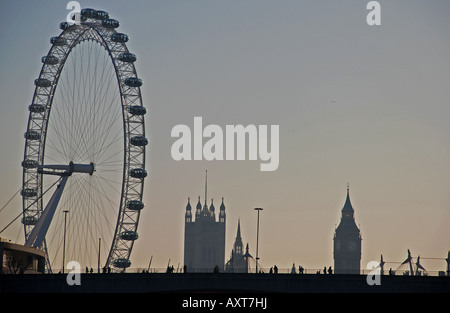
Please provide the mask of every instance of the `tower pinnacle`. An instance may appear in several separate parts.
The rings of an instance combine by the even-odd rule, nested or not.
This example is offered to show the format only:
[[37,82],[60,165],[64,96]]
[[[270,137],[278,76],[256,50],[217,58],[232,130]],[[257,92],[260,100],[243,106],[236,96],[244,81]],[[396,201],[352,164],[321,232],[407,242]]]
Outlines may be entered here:
[[237,235],[236,236],[234,247],[234,253],[238,255],[242,255],[243,253],[243,245],[241,236],[240,223],[240,219],[238,219]]

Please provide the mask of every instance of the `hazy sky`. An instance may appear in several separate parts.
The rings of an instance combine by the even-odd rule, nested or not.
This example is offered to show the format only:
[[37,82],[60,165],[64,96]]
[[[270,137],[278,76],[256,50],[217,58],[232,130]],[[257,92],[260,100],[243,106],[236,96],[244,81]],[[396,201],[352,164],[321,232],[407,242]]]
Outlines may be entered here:
[[[180,1],[81,1],[81,6],[105,10],[121,22],[120,31],[130,35],[129,49],[138,56],[137,71],[143,82],[143,101],[149,112],[146,117],[146,128],[149,139],[147,163],[150,175],[146,181],[144,198],[146,206],[141,216],[139,235],[132,254],[133,267],[146,267],[153,254],[152,267],[166,267],[168,259],[175,265],[183,262],[184,216],[187,198],[195,199],[204,194],[204,173],[208,170],[208,198],[214,197],[217,209],[221,198],[225,198],[227,218],[226,257],[230,256],[239,217],[244,244],[249,242],[251,254],[255,255],[256,237],[256,207],[261,207],[259,249],[262,266],[291,267],[293,262],[306,268],[322,268],[333,264],[332,238],[344,203],[348,182],[356,219],[363,236],[361,269],[382,254],[386,262],[402,262],[409,248],[415,258],[419,254],[426,269],[443,270],[446,261],[428,260],[424,258],[445,258],[450,248],[450,104],[450,1],[381,1],[381,26],[367,26],[367,1],[356,0],[334,1],[269,0],[224,1],[190,0]],[[24,140],[29,106],[34,90],[33,82],[41,68],[40,58],[50,49],[49,38],[60,33],[58,26],[68,13],[65,1],[10,1],[0,0],[0,141],[0,200],[1,207],[21,186]],[[204,124],[280,125],[280,159],[278,171],[260,172],[259,161],[173,161],[170,151],[175,139],[170,136],[172,127],[178,124],[193,126],[193,116],[202,116]],[[22,210],[19,196],[0,215],[1,229]],[[16,225],[0,236],[22,241],[21,224]],[[386,264],[394,268],[399,264]]]

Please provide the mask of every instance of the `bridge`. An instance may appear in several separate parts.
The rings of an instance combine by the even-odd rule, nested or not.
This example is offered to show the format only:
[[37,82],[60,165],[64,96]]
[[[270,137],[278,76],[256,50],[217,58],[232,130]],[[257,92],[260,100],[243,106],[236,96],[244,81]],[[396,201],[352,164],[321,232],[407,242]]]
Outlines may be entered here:
[[81,273],[79,279],[81,285],[68,285],[67,280],[67,274],[0,275],[0,293],[23,293],[27,294],[40,293],[123,293],[209,293],[213,292],[222,293],[226,292],[235,293],[450,293],[450,276],[381,276],[380,285],[368,285],[366,275],[355,275],[335,274],[331,275],[315,274],[255,274],[233,273],[98,273],[87,274]]

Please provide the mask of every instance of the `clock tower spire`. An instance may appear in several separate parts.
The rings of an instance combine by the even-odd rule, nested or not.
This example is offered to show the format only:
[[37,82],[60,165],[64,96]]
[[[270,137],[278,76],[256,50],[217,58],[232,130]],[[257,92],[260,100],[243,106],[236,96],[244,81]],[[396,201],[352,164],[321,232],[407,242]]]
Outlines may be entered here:
[[350,200],[349,190],[349,186],[347,183],[347,195],[344,206],[341,211],[341,220],[339,225],[336,229],[334,237],[334,266],[336,274],[360,274],[361,246],[362,239],[360,231],[355,222],[354,215],[354,210]]

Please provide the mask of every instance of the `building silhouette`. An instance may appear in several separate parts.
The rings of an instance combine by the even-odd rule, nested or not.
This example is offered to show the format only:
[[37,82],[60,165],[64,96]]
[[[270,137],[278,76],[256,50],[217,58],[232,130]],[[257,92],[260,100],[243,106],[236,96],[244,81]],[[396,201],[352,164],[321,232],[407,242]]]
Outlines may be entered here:
[[225,264],[225,271],[235,273],[249,273],[250,271],[251,263],[250,263],[253,258],[249,252],[249,246],[247,242],[246,248],[245,255],[243,249],[243,244],[241,236],[240,224],[240,220],[238,220],[238,224],[237,233],[234,245],[231,254],[229,261]]
[[341,220],[339,226],[336,228],[334,238],[334,270],[336,274],[360,274],[361,248],[362,239],[360,231],[355,222],[354,215],[354,210],[351,203],[349,193],[349,188],[347,185],[347,195],[346,200],[341,212]]
[[203,208],[199,198],[196,206],[195,221],[193,218],[190,198],[186,207],[185,220],[184,260],[185,269],[189,272],[212,272],[216,267],[220,270],[224,270],[225,250],[225,232],[226,218],[224,200],[222,197],[219,214],[217,222],[215,209],[212,198],[209,208],[206,203],[207,195],[207,178],[205,184],[205,202]]
[[40,249],[19,244],[12,243],[3,238],[0,238],[0,275],[5,274],[41,274],[45,273],[45,251]]

